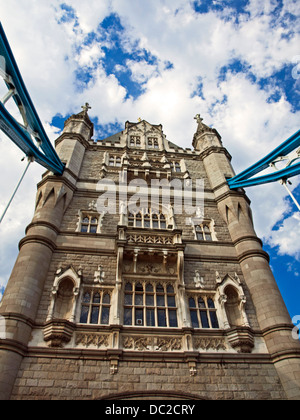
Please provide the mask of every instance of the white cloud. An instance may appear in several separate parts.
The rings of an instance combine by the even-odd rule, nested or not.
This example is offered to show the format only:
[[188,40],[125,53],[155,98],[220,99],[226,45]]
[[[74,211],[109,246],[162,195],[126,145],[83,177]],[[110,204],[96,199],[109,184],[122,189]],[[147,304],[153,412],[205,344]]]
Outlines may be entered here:
[[279,246],[279,254],[284,255],[289,255],[293,256],[300,261],[299,237],[300,231],[300,213],[298,212],[293,214],[284,220],[278,230],[273,231],[269,239],[269,243],[273,246]]
[[94,63],[98,61],[99,59],[104,57],[105,55],[97,42],[92,43],[94,44],[88,45],[83,47],[80,52],[78,58],[78,65],[81,67],[87,66],[88,67],[92,67]]
[[132,80],[140,84],[142,84],[149,80],[151,78],[155,78],[158,74],[158,70],[156,65],[149,65],[145,60],[138,62],[137,62],[133,60],[127,60],[126,63],[126,68],[130,70],[132,74]]

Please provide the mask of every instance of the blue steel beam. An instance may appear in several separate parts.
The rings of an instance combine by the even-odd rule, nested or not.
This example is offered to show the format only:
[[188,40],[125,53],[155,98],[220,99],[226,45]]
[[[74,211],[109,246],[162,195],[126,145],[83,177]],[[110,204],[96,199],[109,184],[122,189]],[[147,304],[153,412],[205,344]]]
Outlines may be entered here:
[[275,162],[277,158],[286,156],[298,147],[300,146],[300,130],[299,130],[287,140],[273,151],[258,162],[236,176],[228,180],[229,187],[232,189],[236,188],[253,186],[278,181],[282,179],[287,179],[296,176],[300,174],[300,164],[295,164],[269,174],[254,178],[250,178],[270,167],[271,164]]
[[[1,24],[0,22],[0,55],[5,59],[5,69],[2,70],[9,76],[9,80],[5,80],[8,89],[15,89],[13,96],[15,102],[19,109],[23,111],[23,116],[29,129],[28,131],[23,127],[6,111],[5,107],[1,103],[0,114],[2,121],[1,127],[11,140],[29,156],[33,156],[38,163],[60,176],[65,168],[52,145],[43,127],[24,83],[16,62]],[[34,143],[29,131],[38,142],[43,153],[38,148]]]
[[248,187],[253,186],[260,185],[273,182],[291,178],[300,174],[300,163],[299,163],[278,171],[277,172],[258,177],[250,179],[246,179],[240,180],[233,182],[234,178],[228,180],[229,187],[232,189]]
[[0,102],[0,127],[3,132],[29,157],[33,157],[36,162],[43,166],[47,169],[56,174],[61,174],[61,165],[58,165],[41,152],[34,144],[28,132],[15,120]]

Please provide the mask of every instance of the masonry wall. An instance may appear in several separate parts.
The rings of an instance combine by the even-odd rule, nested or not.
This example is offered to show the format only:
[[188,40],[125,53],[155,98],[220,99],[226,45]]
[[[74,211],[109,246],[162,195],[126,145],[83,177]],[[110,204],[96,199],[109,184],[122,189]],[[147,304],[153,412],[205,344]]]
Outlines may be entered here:
[[120,363],[118,375],[110,375],[109,361],[79,358],[82,360],[56,357],[25,357],[12,394],[12,399],[62,399],[71,400],[82,399],[86,400],[105,399],[112,396],[116,399],[121,398],[125,399],[136,395],[138,399],[145,398],[149,395],[153,398],[154,393],[162,398],[169,393],[177,394],[177,398],[189,394],[191,398],[214,400],[243,400],[284,399],[285,395],[274,367],[271,363],[266,362],[262,363],[241,358],[235,361],[219,363],[201,363],[197,364],[198,376],[191,377],[186,363],[151,361],[152,362],[130,361]]

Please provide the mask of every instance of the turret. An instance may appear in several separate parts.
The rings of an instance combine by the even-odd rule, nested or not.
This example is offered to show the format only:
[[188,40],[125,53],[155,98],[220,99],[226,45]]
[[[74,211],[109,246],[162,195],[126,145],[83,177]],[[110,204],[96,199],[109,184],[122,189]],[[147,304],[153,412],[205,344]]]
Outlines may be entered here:
[[55,142],[57,152],[60,158],[66,165],[65,175],[72,176],[75,181],[79,175],[79,174],[85,151],[88,147],[93,134],[93,124],[90,120],[88,114],[89,104],[87,104],[81,108],[84,110],[78,114],[72,116],[65,121],[64,129],[62,134]]
[[9,399],[12,389],[22,358],[26,353],[27,347],[35,321],[43,290],[53,253],[56,248],[56,242],[63,216],[69,204],[72,199],[85,151],[93,132],[93,125],[87,116],[88,106],[86,105],[80,114],[72,116],[66,121],[64,131],[56,143],[58,153],[61,159],[66,165],[64,173],[60,178],[47,171],[38,187],[35,213],[32,221],[26,230],[26,235],[19,245],[20,251],[0,305],[0,313],[2,322],[5,326],[0,343],[0,399]]

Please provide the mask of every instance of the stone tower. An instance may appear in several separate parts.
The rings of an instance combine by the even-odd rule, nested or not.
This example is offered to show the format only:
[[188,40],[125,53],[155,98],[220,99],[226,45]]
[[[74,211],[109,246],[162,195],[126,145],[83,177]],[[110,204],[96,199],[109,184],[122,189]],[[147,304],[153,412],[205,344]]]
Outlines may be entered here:
[[249,200],[243,190],[231,191],[225,179],[233,176],[229,153],[223,146],[218,131],[206,126],[198,114],[192,150],[180,148],[168,140],[161,125],[153,125],[146,121],[126,122],[124,130],[102,141],[93,142],[93,127],[85,105],[82,112],[69,118],[60,137],[56,141],[57,152],[66,166],[63,175],[58,177],[49,172],[45,173],[38,187],[34,217],[20,243],[20,251],[0,306],[0,399],[130,399],[154,398],[201,399],[300,399],[300,345],[292,336],[293,326],[269,266],[269,260],[253,227]]

